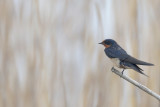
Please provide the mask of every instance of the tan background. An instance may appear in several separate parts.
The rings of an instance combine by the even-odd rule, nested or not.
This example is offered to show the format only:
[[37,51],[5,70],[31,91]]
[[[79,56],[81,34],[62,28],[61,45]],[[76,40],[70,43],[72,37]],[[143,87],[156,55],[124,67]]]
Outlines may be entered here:
[[150,76],[150,79],[131,70],[127,70],[123,73],[129,76],[148,87],[159,94],[160,94],[160,1],[156,0],[1,0],[0,3],[0,107],[125,107],[159,107],[160,103],[154,98],[125,81],[110,71],[113,64],[111,62],[104,54],[104,47],[97,44],[107,38],[115,39],[127,52],[135,57],[155,64],[155,67],[147,67],[143,66],[144,72]]

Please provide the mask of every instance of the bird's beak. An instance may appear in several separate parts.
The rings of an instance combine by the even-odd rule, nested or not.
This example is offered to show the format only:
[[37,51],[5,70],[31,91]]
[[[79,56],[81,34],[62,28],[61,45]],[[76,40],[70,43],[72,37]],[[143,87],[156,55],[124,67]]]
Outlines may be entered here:
[[103,44],[103,42],[99,43],[97,44]]

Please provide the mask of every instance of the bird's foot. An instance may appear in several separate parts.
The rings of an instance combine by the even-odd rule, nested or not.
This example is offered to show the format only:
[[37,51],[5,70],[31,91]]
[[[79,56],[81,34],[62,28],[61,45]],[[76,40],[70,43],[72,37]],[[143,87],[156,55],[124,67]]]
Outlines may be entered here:
[[123,69],[122,74],[123,75],[125,69]]
[[[125,69],[122,70],[122,76],[123,74]],[[120,77],[122,77],[121,75]]]

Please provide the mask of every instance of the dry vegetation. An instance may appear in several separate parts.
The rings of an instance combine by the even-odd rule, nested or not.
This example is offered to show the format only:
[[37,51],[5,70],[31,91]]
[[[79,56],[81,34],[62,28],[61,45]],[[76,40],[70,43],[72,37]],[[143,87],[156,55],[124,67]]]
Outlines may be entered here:
[[0,3],[0,107],[125,107],[159,107],[160,104],[157,100],[131,85],[111,72],[112,63],[104,54],[103,47],[97,44],[99,42],[106,38],[114,38],[122,47],[126,49],[128,53],[142,60],[154,63],[155,67],[142,67],[145,71],[146,74],[150,75],[150,79],[131,70],[126,71],[124,74],[130,76],[154,91],[160,94],[160,16],[159,12],[160,8],[160,1],[156,0],[118,0],[65,0],[64,1],[58,0],[1,0]]

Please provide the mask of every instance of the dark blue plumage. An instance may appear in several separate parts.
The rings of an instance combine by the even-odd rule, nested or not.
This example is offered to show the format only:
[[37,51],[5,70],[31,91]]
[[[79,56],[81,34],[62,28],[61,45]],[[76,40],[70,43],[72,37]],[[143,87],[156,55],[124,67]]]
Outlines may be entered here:
[[[142,65],[153,66],[153,64],[142,61],[139,60],[127,54],[127,52],[119,46],[116,42],[117,41],[115,41],[111,39],[107,39],[105,40],[99,44],[103,44],[105,47],[105,49],[104,50],[106,55],[111,59],[112,59],[113,62],[116,63],[115,65],[120,68],[127,69],[132,69],[140,73],[146,75],[142,72],[143,70],[136,65]],[[122,72],[123,74],[124,69]]]

